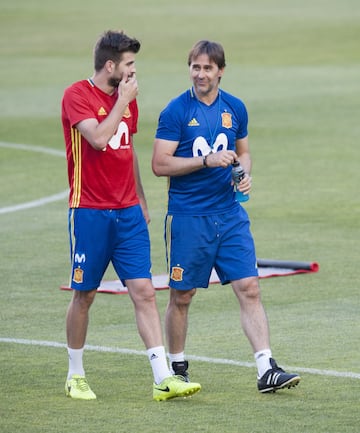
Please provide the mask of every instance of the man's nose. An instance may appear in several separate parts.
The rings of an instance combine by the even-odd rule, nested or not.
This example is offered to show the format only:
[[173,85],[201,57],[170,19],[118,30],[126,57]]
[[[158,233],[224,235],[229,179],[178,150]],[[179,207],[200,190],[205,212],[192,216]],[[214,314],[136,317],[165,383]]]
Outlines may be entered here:
[[200,69],[198,75],[199,78],[203,78],[205,75],[205,71],[202,69]]

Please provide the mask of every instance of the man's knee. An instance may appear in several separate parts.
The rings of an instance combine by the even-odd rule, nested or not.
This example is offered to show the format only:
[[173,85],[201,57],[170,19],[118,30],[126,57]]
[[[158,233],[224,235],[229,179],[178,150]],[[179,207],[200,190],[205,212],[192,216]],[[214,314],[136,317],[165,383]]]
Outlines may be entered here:
[[78,291],[74,290],[73,295],[72,303],[75,304],[82,309],[89,309],[93,302],[95,298],[96,294],[96,290],[86,291]]
[[235,281],[232,283],[233,289],[235,293],[239,298],[241,297],[245,297],[248,299],[260,299],[261,295],[260,288],[258,280],[258,278],[254,277],[249,277],[251,278],[246,278],[241,280]]
[[170,303],[177,306],[178,307],[187,307],[191,304],[192,299],[196,292],[196,289],[192,289],[187,291],[176,290],[174,289],[170,289],[171,291],[170,299]]
[[126,285],[128,289],[128,292],[132,300],[135,304],[146,303],[156,303],[156,296],[155,289],[150,279],[136,279],[132,280],[126,280]]

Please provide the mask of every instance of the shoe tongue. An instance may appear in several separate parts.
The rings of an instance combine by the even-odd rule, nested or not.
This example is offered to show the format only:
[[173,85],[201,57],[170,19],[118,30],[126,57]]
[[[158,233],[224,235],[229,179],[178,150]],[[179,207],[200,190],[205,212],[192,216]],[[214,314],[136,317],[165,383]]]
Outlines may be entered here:
[[172,367],[175,372],[185,372],[188,368],[188,361],[182,361],[178,362],[174,362],[172,363]]
[[278,369],[278,367],[275,360],[272,358],[269,359],[271,367],[274,369]]
[[182,368],[187,369],[188,365],[188,362],[186,361],[182,361],[180,362],[176,362],[172,363],[175,364],[178,368]]
[[271,358],[270,359],[270,363],[273,369],[277,371],[284,372],[284,370],[278,366],[275,360]]

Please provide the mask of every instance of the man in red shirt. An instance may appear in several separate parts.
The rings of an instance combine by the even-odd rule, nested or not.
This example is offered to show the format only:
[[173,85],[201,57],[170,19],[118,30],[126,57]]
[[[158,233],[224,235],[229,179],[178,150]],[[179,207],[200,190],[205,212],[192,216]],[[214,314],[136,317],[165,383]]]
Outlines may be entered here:
[[147,224],[150,220],[140,177],[138,163],[133,144],[133,136],[137,131],[138,109],[136,99],[138,92],[138,83],[136,78],[135,57],[140,48],[140,42],[126,35],[121,31],[107,31],[97,41],[94,52],[94,73],[92,77],[75,83],[65,90],[62,102],[62,121],[65,141],[70,191],[69,198],[69,221],[70,251],[72,267],[69,286],[73,289],[73,296],[68,308],[66,321],[69,367],[65,388],[66,395],[76,399],[92,400],[96,398],[86,379],[82,360],[88,325],[89,311],[103,276],[110,262],[127,289],[134,305],[138,331],[145,345],[154,376],[153,399],[160,400],[191,395],[200,390],[200,383],[186,383],[180,376],[172,376],[167,363],[160,320],[151,278],[150,242]]

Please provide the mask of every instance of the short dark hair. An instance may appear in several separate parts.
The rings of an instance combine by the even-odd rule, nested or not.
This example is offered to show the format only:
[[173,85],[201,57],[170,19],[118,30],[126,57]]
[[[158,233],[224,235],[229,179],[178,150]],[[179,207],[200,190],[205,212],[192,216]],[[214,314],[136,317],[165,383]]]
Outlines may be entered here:
[[200,55],[204,54],[208,55],[209,59],[217,65],[219,69],[223,69],[226,66],[224,50],[221,44],[216,42],[212,42],[207,40],[201,40],[194,45],[190,52],[188,56],[188,65],[190,66],[193,60],[200,56]]
[[112,60],[116,64],[120,63],[122,56],[124,52],[129,52],[137,53],[140,49],[141,44],[137,39],[128,37],[123,31],[116,31],[108,30],[102,34],[96,43],[94,50],[94,65],[95,71],[100,71],[108,60]]

